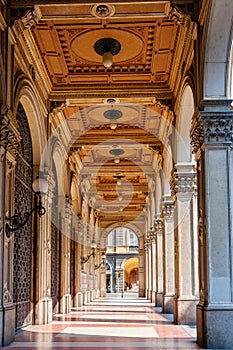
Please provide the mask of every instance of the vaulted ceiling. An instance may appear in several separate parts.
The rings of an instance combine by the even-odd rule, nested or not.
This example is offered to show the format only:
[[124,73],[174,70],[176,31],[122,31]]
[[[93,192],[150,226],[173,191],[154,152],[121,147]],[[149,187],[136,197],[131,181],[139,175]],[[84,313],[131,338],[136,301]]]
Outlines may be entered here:
[[[40,75],[40,64],[46,73],[51,86],[49,96],[51,107],[63,105],[63,116],[71,137],[70,152],[79,164],[77,168],[80,173],[80,183],[86,182],[82,189],[98,212],[103,226],[118,221],[144,220],[144,209],[150,189],[150,179],[157,168],[163,152],[167,121],[171,122],[175,90],[185,65],[189,49],[186,29],[181,24],[183,16],[180,9],[192,12],[194,1],[177,1],[177,7],[172,6],[171,1],[119,1],[104,3],[85,1],[76,2],[72,1],[65,3],[59,0],[55,2],[47,1],[33,1],[33,8],[38,22],[30,29],[36,56],[40,58],[40,63],[36,68]],[[102,57],[95,50],[95,43],[102,38],[116,39],[120,46],[120,51],[113,56],[113,64],[109,67],[103,66]],[[30,1],[12,1],[11,7],[12,15],[32,6]],[[54,125],[58,126],[59,122],[54,119]]]

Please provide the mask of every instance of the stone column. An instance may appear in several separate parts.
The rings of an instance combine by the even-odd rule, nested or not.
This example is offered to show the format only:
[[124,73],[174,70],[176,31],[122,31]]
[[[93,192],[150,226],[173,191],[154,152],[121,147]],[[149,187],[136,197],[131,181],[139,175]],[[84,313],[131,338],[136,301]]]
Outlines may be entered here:
[[156,260],[157,262],[156,253],[156,236],[154,230],[151,233],[151,274],[152,282],[151,280],[152,288],[152,293],[151,300],[155,305],[156,301],[156,297],[157,283],[156,270],[157,272]]
[[148,243],[146,251],[146,262],[147,280],[147,299],[151,301],[152,285],[152,261],[151,246],[150,233],[148,233]]
[[163,293],[163,245],[162,226],[162,222],[160,214],[157,214],[154,222],[154,226],[156,238],[156,255],[157,261],[156,259],[156,264],[157,272],[156,270],[157,279],[156,304],[154,304],[158,307],[162,307]]
[[[100,270],[99,275],[100,281],[99,279],[100,291],[100,297],[105,297],[106,295],[106,264],[104,261],[104,264],[100,267],[99,271]],[[100,249],[100,255],[104,254],[105,256],[106,254],[106,249],[102,249],[104,248]]]
[[163,225],[163,257],[164,255],[163,264],[163,273],[164,277],[163,282],[163,292],[162,309],[163,313],[174,313],[174,308],[175,282],[174,259],[174,204],[172,198],[169,196],[164,196],[161,208],[161,213]]
[[71,304],[70,283],[70,248],[71,226],[71,211],[69,203],[65,203],[65,217],[63,223],[63,232],[61,236],[61,265],[60,288],[60,313],[66,313],[70,312],[71,308]]
[[156,239],[156,235],[154,231],[153,231],[151,235],[151,259],[152,269],[151,273],[152,283],[152,294],[151,299],[152,303],[156,304],[157,290],[157,258]]
[[192,139],[193,149],[196,154],[198,165],[198,212],[199,234],[199,265],[200,299],[197,308],[197,341],[200,346],[208,348],[216,348],[233,349],[233,338],[232,334],[233,316],[233,271],[232,267],[233,253],[233,188],[232,184],[233,174],[233,113],[231,105],[231,101],[204,101],[204,111],[196,114],[193,120],[192,135]]
[[1,198],[0,209],[0,258],[1,260],[0,275],[0,345],[6,346],[14,340],[15,334],[15,306],[13,302],[13,276],[14,232],[8,232],[6,229],[7,217],[10,217],[14,215],[14,197],[15,169],[16,163],[15,159],[16,153],[20,139],[20,136],[15,126],[12,121],[13,120],[12,111],[7,107],[1,104],[0,115],[0,194]]
[[195,219],[197,215],[196,210],[196,171],[194,165],[187,163],[182,163],[180,164],[176,164],[171,180],[171,185],[172,193],[175,205],[174,209],[175,223],[175,287],[174,310],[174,322],[177,324],[196,324],[196,307],[198,295],[198,281],[197,254],[197,224]]
[[74,292],[73,301],[73,306],[76,307],[81,307],[83,304],[83,295],[80,289],[81,289],[81,282],[80,284],[81,278],[81,265],[80,261],[81,253],[81,241],[80,236],[81,238],[82,228],[81,217],[77,215],[77,218],[74,225],[75,235],[74,234],[75,239],[74,246],[74,262],[73,289],[73,294]]
[[[4,262],[4,231],[5,219],[4,221],[5,214],[5,210],[2,199],[0,202],[0,261]],[[4,181],[5,167],[5,151],[3,147],[0,147],[0,197],[3,198],[5,197],[4,193],[5,185]],[[2,287],[3,283],[3,269],[4,265],[2,264],[1,263],[0,272],[0,338],[2,341],[3,337],[3,329],[4,325],[3,316],[4,315],[3,310],[3,291]],[[3,346],[4,344],[0,342],[0,346]],[[14,338],[13,336],[11,340],[15,339]]]
[[139,297],[145,297],[146,293],[146,285],[145,280],[146,278],[145,273],[146,275],[145,264],[145,253],[144,242],[144,238],[142,237],[141,236],[138,240],[139,248],[138,252],[139,266],[139,277],[138,275],[139,281]]
[[1,280],[0,294],[1,300],[0,319],[0,323],[2,327],[0,331],[3,341],[2,346],[7,345],[14,340],[15,334],[15,307],[13,303],[13,265],[14,243],[14,232],[6,232],[6,217],[14,215],[13,202],[14,194],[15,168],[16,163],[13,155],[1,148],[1,154],[0,179],[2,199],[6,199],[1,201],[1,225],[0,229],[1,259],[1,270],[0,276]]

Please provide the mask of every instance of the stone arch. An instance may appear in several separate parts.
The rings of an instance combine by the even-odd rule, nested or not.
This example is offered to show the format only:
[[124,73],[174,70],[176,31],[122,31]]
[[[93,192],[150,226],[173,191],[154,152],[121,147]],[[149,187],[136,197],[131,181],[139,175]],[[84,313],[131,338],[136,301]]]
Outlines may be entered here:
[[[104,230],[103,229],[100,239],[100,246],[101,248],[105,248],[106,244],[106,239],[110,232],[115,229],[120,227],[121,225],[118,223],[114,223],[110,225]],[[125,222],[124,227],[129,229],[133,231],[138,238],[138,239],[143,236],[143,232],[142,231],[136,224],[132,223],[126,223]]]
[[169,185],[170,177],[173,166],[172,152],[170,143],[167,143],[166,147],[165,148],[163,167],[163,171],[162,186],[162,191],[163,195],[167,195],[170,194],[170,183]]
[[210,9],[208,25],[205,29],[206,33],[204,67],[204,99],[211,99],[215,98],[220,99],[230,99],[230,79],[231,75],[230,70],[230,62],[232,46],[232,19],[233,13],[232,0],[222,0],[220,1],[213,1]]
[[75,214],[79,215],[81,214],[82,202],[82,198],[79,186],[78,177],[77,175],[73,173],[71,180],[70,193],[72,203],[72,207],[74,211]]
[[32,142],[33,160],[34,165],[38,165],[39,167],[41,153],[45,146],[47,139],[46,129],[44,119],[47,113],[46,109],[42,107],[43,105],[42,101],[39,101],[38,96],[35,91],[30,81],[24,75],[20,75],[15,83],[16,88],[15,93],[14,115],[16,115],[17,107],[19,102],[21,103],[27,116],[29,126],[31,135]]
[[194,98],[192,89],[189,84],[185,83],[183,88],[181,91],[181,96],[178,108],[174,140],[175,141],[174,158],[175,163],[188,163],[192,162],[193,158],[192,149],[190,143],[190,130],[193,116],[195,108],[194,107]]

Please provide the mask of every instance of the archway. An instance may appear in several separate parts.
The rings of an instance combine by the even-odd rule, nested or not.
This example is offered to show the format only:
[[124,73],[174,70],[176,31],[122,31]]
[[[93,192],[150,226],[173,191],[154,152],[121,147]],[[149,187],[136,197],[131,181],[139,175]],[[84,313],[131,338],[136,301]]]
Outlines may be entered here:
[[[118,227],[110,232],[106,239],[106,291],[113,293],[121,293],[125,290],[126,282],[128,286],[133,284],[138,285],[138,239],[135,233],[131,230],[125,227]],[[126,264],[127,269],[125,269],[125,265],[126,261],[134,261],[133,268],[130,263]],[[137,261],[137,264],[134,262]]]
[[124,286],[126,291],[130,290],[137,291],[138,289],[139,280],[138,279],[138,265],[139,267],[138,261],[138,257],[133,257],[135,258],[130,258],[124,261],[123,267],[124,275]]

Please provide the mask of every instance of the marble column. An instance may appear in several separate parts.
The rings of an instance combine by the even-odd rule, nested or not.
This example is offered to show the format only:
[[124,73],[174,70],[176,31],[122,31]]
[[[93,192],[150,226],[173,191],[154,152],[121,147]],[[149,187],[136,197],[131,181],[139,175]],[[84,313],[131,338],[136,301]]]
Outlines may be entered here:
[[162,309],[163,313],[173,313],[174,311],[175,282],[174,259],[174,204],[172,198],[169,196],[164,196],[161,208],[161,214],[163,225],[163,257],[164,255],[163,264],[163,276],[164,274],[163,283],[163,292]]
[[151,233],[151,280],[151,285],[152,291],[151,300],[155,305],[156,299],[157,282],[156,273],[157,270],[156,265],[156,236],[154,230]]
[[196,324],[196,306],[198,299],[198,284],[197,249],[197,224],[196,219],[197,215],[196,208],[196,173],[195,166],[189,163],[181,163],[175,165],[171,179],[171,188],[174,202],[175,236],[175,287],[174,310],[174,322],[177,324]]
[[15,334],[15,306],[13,302],[13,264],[14,242],[14,233],[12,232],[7,233],[6,228],[6,216],[10,216],[13,215],[13,203],[9,200],[14,198],[15,165],[15,157],[1,147],[0,152],[0,175],[1,197],[5,199],[0,204],[1,208],[0,237],[0,255],[2,264],[0,270],[0,279],[1,283],[0,292],[0,334],[3,346],[7,345],[14,340]]
[[143,237],[139,237],[138,241],[139,247],[138,253],[139,265],[138,277],[139,281],[139,297],[145,297],[146,295],[146,278],[145,259],[145,254],[144,239]]
[[[150,237],[149,235],[149,240],[148,245],[146,251],[146,262],[147,280],[147,299],[151,301],[152,285],[152,261],[151,246],[152,248]],[[148,235],[150,234],[148,231]]]
[[191,134],[193,147],[198,163],[198,212],[199,234],[199,265],[200,299],[197,308],[197,341],[200,346],[210,348],[233,349],[233,338],[232,334],[233,324],[233,267],[232,263],[233,259],[233,180],[233,114],[231,101],[204,101],[204,110],[194,116]]
[[[100,293],[100,297],[105,297],[106,295],[106,261],[104,261],[104,264],[100,267],[99,278]],[[106,249],[102,249],[104,248],[100,249],[100,255],[105,255],[106,257]]]
[[65,205],[65,217],[63,223],[63,232],[61,236],[61,264],[60,287],[60,313],[66,313],[70,312],[71,308],[71,304],[70,281],[70,252],[71,222],[71,209],[68,202]]
[[156,258],[157,258],[156,262],[157,272],[156,270],[157,280],[156,302],[155,305],[158,307],[162,307],[163,293],[163,245],[162,226],[162,222],[161,218],[160,213],[156,215],[154,223],[154,226],[156,238]]

